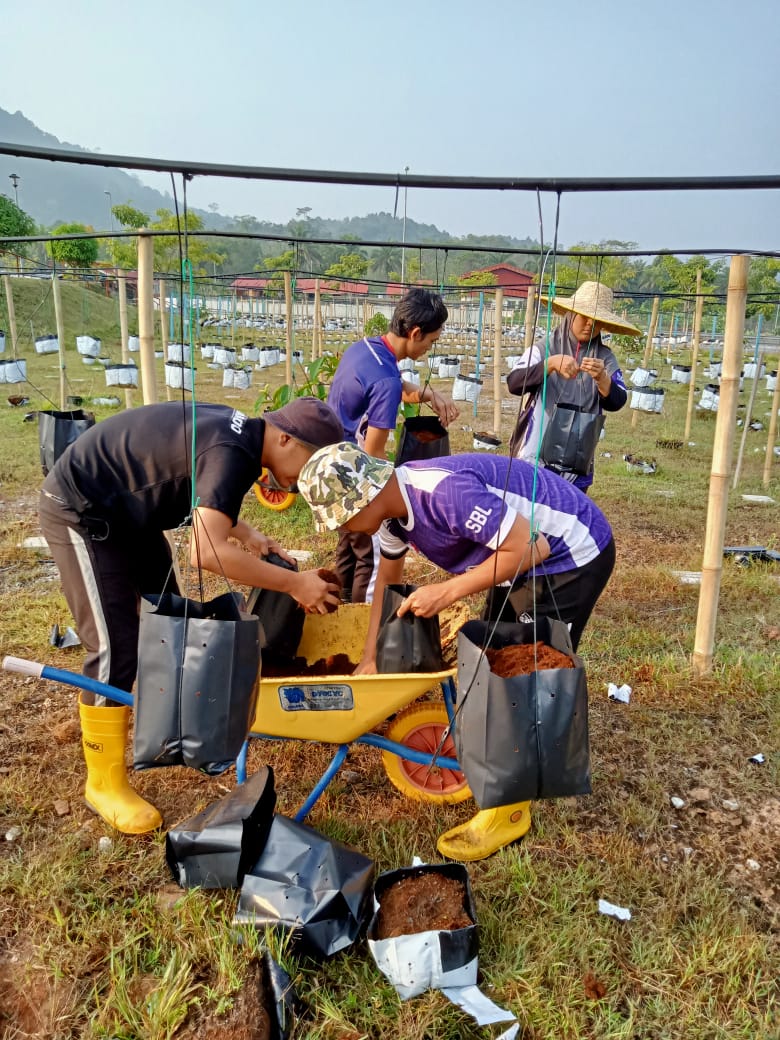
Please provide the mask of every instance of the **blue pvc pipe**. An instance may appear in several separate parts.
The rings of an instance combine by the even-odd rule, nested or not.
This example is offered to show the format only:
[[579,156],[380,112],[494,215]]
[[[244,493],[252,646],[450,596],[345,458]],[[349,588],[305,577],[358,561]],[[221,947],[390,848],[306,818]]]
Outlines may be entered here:
[[134,698],[132,694],[108,684],[103,683],[83,675],[60,669],[44,666],[41,672],[41,677],[76,687],[128,706],[134,706]]

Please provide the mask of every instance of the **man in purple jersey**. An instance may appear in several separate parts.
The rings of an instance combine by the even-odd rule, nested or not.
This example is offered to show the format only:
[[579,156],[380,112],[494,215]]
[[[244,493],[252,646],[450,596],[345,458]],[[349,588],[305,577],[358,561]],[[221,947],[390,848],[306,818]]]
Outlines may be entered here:
[[[361,446],[369,455],[385,459],[388,434],[396,427],[399,405],[428,403],[446,427],[459,413],[449,398],[428,386],[421,388],[403,379],[397,363],[403,359],[419,360],[434,345],[448,316],[448,311],[441,297],[424,289],[411,289],[396,306],[387,335],[359,340],[347,349],[337,367],[328,397],[328,403],[337,413],[343,424],[346,439]],[[335,570],[342,584],[344,599],[355,603],[370,601],[376,564],[374,544],[371,537],[362,532],[339,531]]]
[[[317,528],[379,533],[381,558],[365,649],[355,674],[376,673],[376,645],[384,586],[402,582],[405,556],[410,546],[454,577],[414,590],[397,611],[429,618],[467,595],[488,590],[488,616],[515,620],[526,611],[568,622],[574,649],[615,564],[615,547],[610,525],[599,508],[564,479],[517,459],[472,453],[406,464],[395,470],[389,462],[368,456],[355,446],[344,442],[318,450],[302,468],[298,487],[312,509]],[[458,860],[480,859],[524,835],[530,827],[530,802],[479,811],[473,819],[439,837],[438,848],[443,855]]]

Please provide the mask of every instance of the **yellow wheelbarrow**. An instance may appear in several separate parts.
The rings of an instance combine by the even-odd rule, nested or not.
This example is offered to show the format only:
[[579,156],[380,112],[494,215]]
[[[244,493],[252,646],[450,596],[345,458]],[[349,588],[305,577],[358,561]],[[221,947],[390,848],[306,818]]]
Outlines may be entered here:
[[[470,790],[454,756],[454,744],[451,731],[455,714],[455,666],[439,672],[360,675],[340,675],[261,678],[257,707],[249,737],[307,740],[338,745],[332,760],[295,818],[303,820],[346,760],[350,744],[357,743],[380,748],[386,773],[395,787],[413,799],[455,804],[472,796]],[[309,665],[338,653],[358,662],[362,654],[368,625],[370,607],[364,604],[344,604],[334,614],[307,614],[298,653]],[[466,619],[455,611],[442,617],[443,642]],[[236,764],[239,783],[246,779],[246,744]],[[440,684],[444,699],[419,701],[420,696]],[[392,720],[384,736],[371,731],[393,715]]]

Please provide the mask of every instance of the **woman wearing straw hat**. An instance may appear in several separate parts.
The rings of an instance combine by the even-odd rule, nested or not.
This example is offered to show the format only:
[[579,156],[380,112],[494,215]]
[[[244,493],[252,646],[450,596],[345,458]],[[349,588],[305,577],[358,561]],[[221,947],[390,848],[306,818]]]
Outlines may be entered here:
[[511,453],[532,463],[536,460],[586,493],[592,483],[595,452],[604,422],[604,413],[618,411],[626,404],[627,390],[616,357],[601,339],[601,330],[627,335],[641,335],[640,330],[613,311],[613,291],[599,282],[583,282],[571,297],[552,298],[552,308],[565,318],[552,333],[546,354],[534,345],[521,358],[507,379],[509,391],[518,397],[530,393],[532,398],[521,411],[510,445]]

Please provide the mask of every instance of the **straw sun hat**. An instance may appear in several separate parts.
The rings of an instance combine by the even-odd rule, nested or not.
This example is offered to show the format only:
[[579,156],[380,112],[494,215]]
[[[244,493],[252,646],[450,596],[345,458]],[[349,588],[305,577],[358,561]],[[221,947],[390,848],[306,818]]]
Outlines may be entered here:
[[[613,311],[613,291],[601,283],[593,281],[587,281],[582,283],[571,297],[555,297],[552,301],[552,307],[558,313],[571,312],[592,318],[600,324],[605,331],[629,335],[640,335],[642,331]],[[547,297],[543,295],[542,299],[546,301]]]

